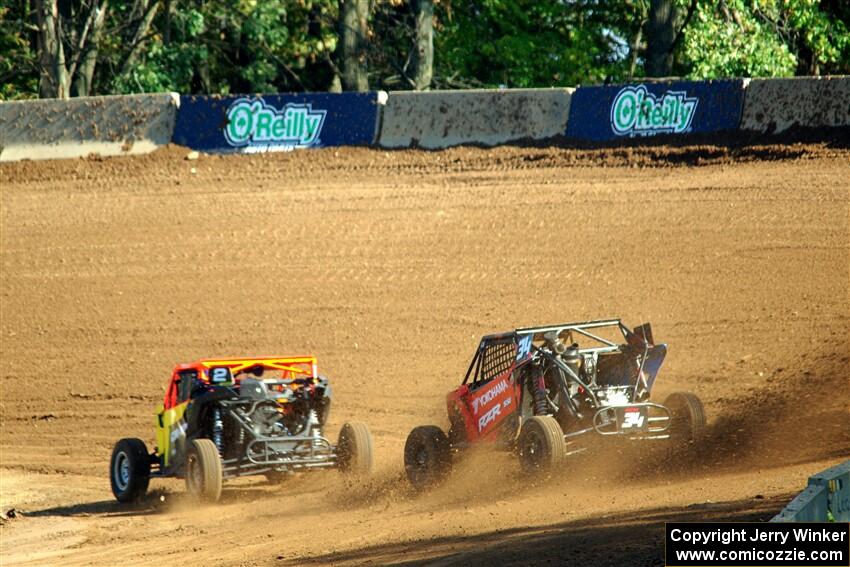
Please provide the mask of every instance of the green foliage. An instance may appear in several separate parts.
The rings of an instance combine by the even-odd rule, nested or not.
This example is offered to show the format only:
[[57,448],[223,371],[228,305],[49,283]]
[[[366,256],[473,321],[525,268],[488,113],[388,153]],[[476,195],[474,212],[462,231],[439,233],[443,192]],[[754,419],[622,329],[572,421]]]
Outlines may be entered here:
[[[144,54],[128,73],[115,75],[107,88],[115,92],[149,92],[155,90],[171,90],[184,93],[213,93],[217,94],[317,90],[326,90],[331,80],[330,57],[336,44],[334,25],[336,14],[335,2],[328,0],[275,1],[265,0],[211,0],[203,2],[179,2],[166,25],[164,14],[160,14],[155,23],[156,33],[149,39]],[[119,46],[113,46],[116,65],[121,56]],[[170,32],[168,41],[163,30],[167,24]]]
[[560,0],[472,0],[460,3],[442,3],[438,5],[439,28],[436,38],[435,57],[438,73],[450,86],[452,80],[487,86],[526,87],[543,87],[603,81],[606,77],[623,78],[629,73],[626,42],[636,31],[639,25],[640,2],[603,2],[580,0],[567,4]]
[[685,33],[683,55],[691,64],[690,76],[694,78],[786,76],[793,75],[796,64],[796,58],[767,23],[758,19],[750,10],[738,9],[734,17],[725,18],[717,7],[701,4],[697,8],[691,27]]
[[707,78],[736,76],[755,77],[791,76],[795,74],[817,74],[824,71],[837,73],[846,72],[850,54],[847,14],[830,13],[821,9],[820,4],[813,0],[727,0],[717,3],[700,3],[692,23],[686,31],[682,56],[689,65],[689,75],[695,78]]
[[34,51],[26,31],[27,23],[24,10],[20,10],[20,3],[13,0],[0,0],[0,100],[4,100],[35,97],[38,91],[38,71],[36,67],[37,55]]
[[[106,23],[98,45],[93,94],[169,91],[188,93],[228,93],[326,91],[333,82],[339,0],[109,0]],[[435,88],[569,86],[642,76],[650,0],[435,0],[434,83]],[[695,78],[850,73],[850,3],[845,0],[701,0],[676,45],[674,72]],[[0,0],[0,99],[37,96],[39,72],[33,0]],[[370,84],[375,88],[411,88],[405,76],[413,41],[411,0],[373,0],[369,55]],[[144,41],[130,65],[126,63],[148,2],[158,3],[152,26],[141,35]],[[681,16],[687,12],[692,0],[676,0]]]

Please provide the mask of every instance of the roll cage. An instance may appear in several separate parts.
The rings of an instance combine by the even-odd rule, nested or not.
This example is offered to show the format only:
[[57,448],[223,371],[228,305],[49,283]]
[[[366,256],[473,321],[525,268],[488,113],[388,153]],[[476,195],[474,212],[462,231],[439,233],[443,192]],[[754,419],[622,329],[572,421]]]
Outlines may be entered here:
[[[239,357],[202,359],[191,363],[179,364],[174,368],[171,382],[165,394],[164,407],[168,409],[188,399],[196,381],[208,386],[237,386],[241,380],[241,373],[259,368],[265,371],[280,371],[279,382],[285,383],[307,378],[314,380],[318,379],[317,357],[311,355],[307,356]],[[189,378],[184,383],[183,378]]]
[[[568,344],[578,343],[580,339],[593,341],[592,346],[579,346],[577,353],[584,355],[621,352],[626,347],[638,348],[643,350],[637,376],[639,381],[650,349],[653,345],[652,331],[649,323],[641,325],[632,330],[625,326],[619,318],[519,328],[511,331],[483,336],[462,383],[474,389],[507,372],[515,370],[536,357],[541,357],[549,361],[562,371],[568,378],[586,390],[598,406],[599,402],[592,386],[586,383],[558,357],[541,347],[545,334],[554,333]],[[625,342],[620,344],[599,334],[598,330],[618,331]],[[637,382],[631,386],[631,397],[633,402],[638,390]]]

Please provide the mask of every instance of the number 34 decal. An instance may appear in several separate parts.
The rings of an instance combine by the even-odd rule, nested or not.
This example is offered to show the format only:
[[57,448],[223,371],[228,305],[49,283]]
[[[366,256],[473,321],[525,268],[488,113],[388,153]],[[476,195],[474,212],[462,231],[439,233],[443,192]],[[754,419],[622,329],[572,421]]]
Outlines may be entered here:
[[518,342],[517,347],[517,354],[516,359],[517,363],[522,361],[529,357],[531,353],[532,339],[532,335],[529,334],[521,337]]

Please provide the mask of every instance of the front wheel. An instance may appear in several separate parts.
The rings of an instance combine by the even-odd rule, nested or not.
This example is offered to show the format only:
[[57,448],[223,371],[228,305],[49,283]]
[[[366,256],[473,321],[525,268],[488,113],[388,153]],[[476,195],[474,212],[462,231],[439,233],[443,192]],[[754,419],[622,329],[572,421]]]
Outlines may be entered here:
[[150,457],[144,442],[135,438],[125,438],[116,443],[112,453],[110,465],[110,479],[112,491],[117,500],[122,503],[138,501],[145,495],[149,484],[150,472]]
[[703,404],[697,396],[688,392],[674,392],[667,397],[663,405],[670,410],[671,418],[668,431],[672,441],[679,443],[690,443],[698,440],[705,430],[706,420]]
[[359,422],[349,422],[344,424],[340,432],[337,447],[337,460],[340,470],[344,473],[350,473],[360,475],[368,475],[373,469],[373,446],[371,434],[367,426]]
[[523,472],[529,474],[539,474],[548,472],[562,462],[566,454],[566,446],[562,430],[556,419],[550,416],[534,416],[527,419],[522,426],[518,441],[518,455]]
[[222,489],[222,463],[216,445],[210,439],[194,439],[187,452],[186,469],[186,483],[188,492],[194,497],[211,502],[219,501]]
[[451,468],[451,448],[449,439],[443,431],[437,426],[420,426],[413,429],[409,435],[405,444],[404,455],[405,470],[412,485],[416,490],[421,490],[435,485],[447,476]]

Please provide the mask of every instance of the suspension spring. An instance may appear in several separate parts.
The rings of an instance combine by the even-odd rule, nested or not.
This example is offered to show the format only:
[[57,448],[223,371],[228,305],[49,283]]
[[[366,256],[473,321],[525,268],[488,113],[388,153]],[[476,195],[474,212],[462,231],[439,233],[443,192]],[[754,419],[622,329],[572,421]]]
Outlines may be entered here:
[[534,377],[533,393],[534,405],[534,415],[548,415],[548,406],[546,394],[546,390],[544,372],[539,372],[536,377]]
[[321,430],[319,424],[319,420],[316,411],[313,409],[311,409],[309,414],[308,421],[311,427],[311,432],[314,438],[321,437]]
[[212,411],[212,418],[213,422],[212,433],[213,441],[218,450],[220,456],[223,452],[223,432],[224,428],[221,414],[221,410],[216,406]]

